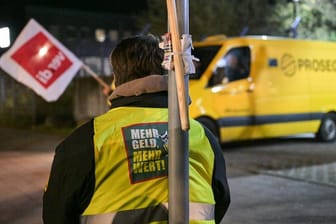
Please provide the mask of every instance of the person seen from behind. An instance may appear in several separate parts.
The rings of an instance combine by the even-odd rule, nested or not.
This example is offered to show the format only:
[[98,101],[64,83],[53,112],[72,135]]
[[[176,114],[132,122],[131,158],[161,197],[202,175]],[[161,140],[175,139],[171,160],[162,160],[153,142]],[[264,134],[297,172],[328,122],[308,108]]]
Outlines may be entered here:
[[[123,40],[116,46],[111,55],[111,61],[114,73],[115,89],[109,97],[111,109],[105,113],[92,119],[75,130],[57,146],[47,186],[43,196],[43,220],[45,224],[58,223],[56,224],[77,223],[97,224],[168,223],[168,157],[169,153],[168,138],[168,83],[167,78],[161,65],[164,52],[159,46],[158,40],[153,36],[134,36]],[[189,206],[190,220],[194,223],[220,223],[230,205],[230,193],[226,175],[226,164],[219,144],[210,131],[194,120],[190,118],[189,141]]]

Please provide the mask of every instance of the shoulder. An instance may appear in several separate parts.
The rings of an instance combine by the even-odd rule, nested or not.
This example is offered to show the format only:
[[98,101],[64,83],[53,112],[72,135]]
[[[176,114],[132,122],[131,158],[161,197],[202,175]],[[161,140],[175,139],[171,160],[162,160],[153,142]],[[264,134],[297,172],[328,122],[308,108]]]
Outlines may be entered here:
[[56,151],[57,154],[61,154],[65,153],[69,155],[81,153],[87,151],[89,147],[90,148],[93,147],[93,137],[94,135],[93,120],[91,120],[86,123],[78,127],[67,137],[57,146]]
[[214,135],[208,128],[203,125],[198,121],[193,119],[190,120],[191,132],[194,132],[192,133],[197,134],[199,138],[204,137],[208,138],[211,144],[213,142],[217,142],[217,141]]
[[[218,152],[221,152],[221,147],[217,139],[213,133],[206,127],[199,122],[195,120],[192,119],[191,121],[192,131],[192,135],[193,135],[195,139],[202,139],[206,138],[211,146],[211,147],[215,154],[218,154]],[[196,135],[198,136],[195,136]]]

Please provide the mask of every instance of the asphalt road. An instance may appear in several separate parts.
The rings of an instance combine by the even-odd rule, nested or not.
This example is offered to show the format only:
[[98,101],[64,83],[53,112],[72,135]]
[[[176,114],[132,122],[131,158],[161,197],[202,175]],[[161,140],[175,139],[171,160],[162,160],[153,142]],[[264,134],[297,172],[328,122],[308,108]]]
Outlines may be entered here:
[[[324,144],[315,142],[310,138],[296,138],[292,139],[277,139],[230,144],[223,145],[223,152],[226,159],[232,202],[228,211],[221,224],[283,224],[287,223],[300,224],[314,223],[319,224],[336,224],[336,218],[335,212],[336,206],[336,143]],[[38,224],[42,223],[41,219],[42,197],[43,188],[47,180],[53,155],[54,148],[65,135],[29,130],[24,130],[0,127],[0,223],[21,224]]]
[[322,143],[316,142],[311,136],[303,137],[276,139],[263,140],[223,145],[223,151],[227,164],[227,170],[231,192],[232,202],[227,214],[221,224],[288,224],[336,224],[336,143]]
[[315,165],[333,163],[331,162],[336,162],[336,143],[324,143],[316,141],[312,136],[307,135],[305,136],[301,136],[289,138],[284,138],[260,140],[242,142],[230,143],[222,145],[224,155],[227,161],[228,173],[230,177],[235,177],[241,175],[250,175],[257,174],[266,170],[281,170],[293,168],[307,167]]

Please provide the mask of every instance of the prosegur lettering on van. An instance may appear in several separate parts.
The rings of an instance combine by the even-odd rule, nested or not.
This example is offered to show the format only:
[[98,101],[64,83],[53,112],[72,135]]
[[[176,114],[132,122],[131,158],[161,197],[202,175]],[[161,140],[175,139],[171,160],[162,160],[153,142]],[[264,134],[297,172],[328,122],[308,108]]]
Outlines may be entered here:
[[198,120],[210,129],[222,143],[226,142],[285,136],[307,133],[314,133],[317,139],[328,142],[336,140],[336,43],[319,41],[293,39],[259,36],[249,36],[233,38],[227,38],[220,36],[213,36],[202,41],[194,43],[193,55],[201,60],[196,65],[196,73],[190,76],[189,90],[192,101],[190,108],[190,116]]
[[290,76],[295,74],[297,70],[307,72],[319,72],[323,73],[327,72],[336,73],[336,59],[320,58],[300,58],[296,59],[292,54],[286,53],[281,57],[281,67],[285,75],[286,75]]

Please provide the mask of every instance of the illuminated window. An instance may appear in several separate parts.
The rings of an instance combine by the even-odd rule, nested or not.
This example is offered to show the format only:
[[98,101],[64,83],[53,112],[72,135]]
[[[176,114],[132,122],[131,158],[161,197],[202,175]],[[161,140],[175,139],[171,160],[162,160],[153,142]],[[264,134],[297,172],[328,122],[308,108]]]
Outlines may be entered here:
[[4,28],[0,28],[0,48],[6,48],[10,46],[10,31],[8,27],[2,27]]
[[96,29],[95,32],[95,36],[97,41],[100,42],[104,42],[106,38],[106,33],[104,29]]

